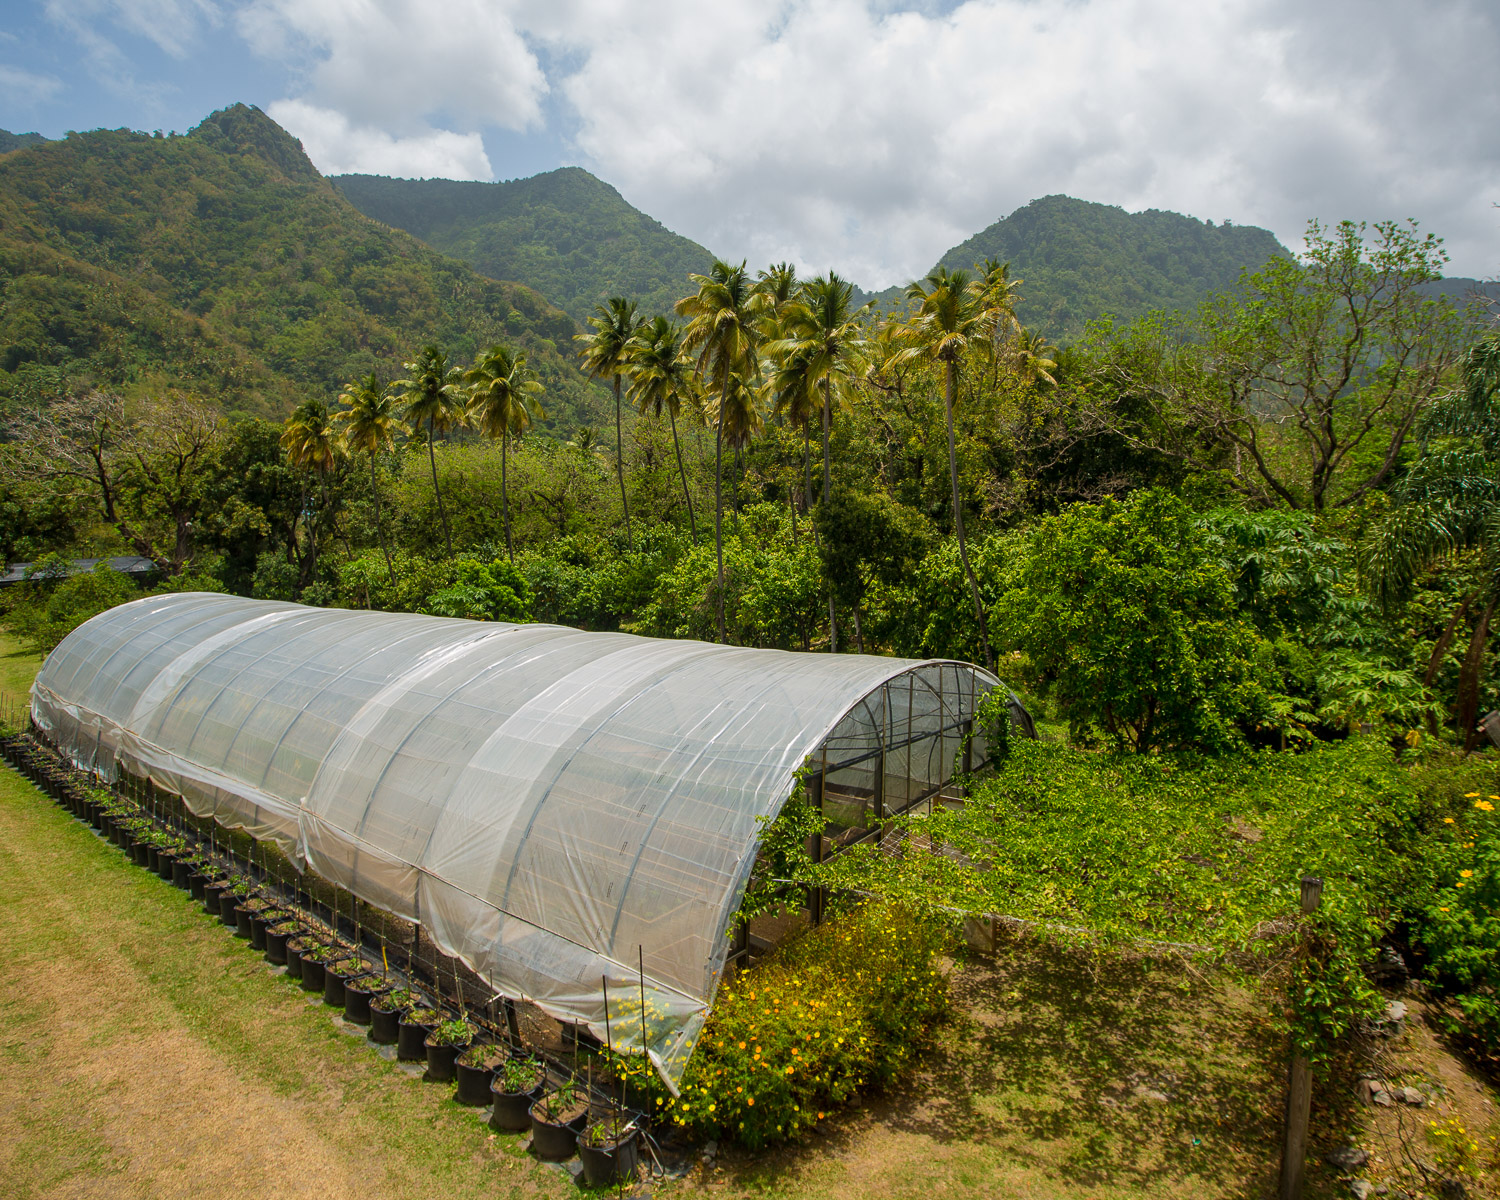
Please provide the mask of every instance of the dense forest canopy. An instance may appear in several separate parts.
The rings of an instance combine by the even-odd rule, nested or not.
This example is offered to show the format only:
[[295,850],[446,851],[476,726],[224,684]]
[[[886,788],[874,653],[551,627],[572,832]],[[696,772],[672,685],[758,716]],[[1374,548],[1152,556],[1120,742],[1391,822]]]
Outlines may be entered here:
[[358,209],[370,217],[413,234],[436,249],[470,264],[480,273],[494,279],[525,281],[582,324],[597,305],[616,295],[630,296],[647,310],[664,311],[678,298],[689,274],[707,271],[713,259],[709,250],[671,232],[627,203],[616,190],[579,167],[567,167],[524,179],[494,183],[397,179],[365,175],[334,176],[332,182]]
[[301,400],[334,392],[349,378],[375,370],[392,375],[413,343],[437,336],[466,355],[503,336],[525,348],[552,396],[551,412],[565,429],[589,420],[597,400],[569,350],[575,322],[529,287],[495,281],[359,214],[312,166],[295,140],[257,110],[240,105],[215,114],[185,136],[159,137],[125,131],[96,131],[36,145],[0,159],[0,261],[4,268],[0,337],[0,391],[15,398],[89,384],[138,394],[176,385],[209,397],[231,412],[280,417]]

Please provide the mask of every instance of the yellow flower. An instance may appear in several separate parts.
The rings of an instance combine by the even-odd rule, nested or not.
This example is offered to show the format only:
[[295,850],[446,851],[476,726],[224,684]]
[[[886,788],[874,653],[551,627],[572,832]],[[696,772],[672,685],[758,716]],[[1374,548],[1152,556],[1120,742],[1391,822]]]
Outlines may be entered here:
[[1444,823],[1450,824],[1454,824],[1454,818],[1450,817],[1444,818]]
[[1489,812],[1494,810],[1494,805],[1488,801],[1478,799],[1475,803],[1475,808],[1484,811]]
[[1472,870],[1464,870],[1460,872],[1460,877],[1466,879],[1470,878],[1474,875]]
[[1470,793],[1466,793],[1464,798],[1478,798],[1481,793],[1475,792]]
[[747,1097],[747,1106],[753,1107],[755,1102],[754,1097]]

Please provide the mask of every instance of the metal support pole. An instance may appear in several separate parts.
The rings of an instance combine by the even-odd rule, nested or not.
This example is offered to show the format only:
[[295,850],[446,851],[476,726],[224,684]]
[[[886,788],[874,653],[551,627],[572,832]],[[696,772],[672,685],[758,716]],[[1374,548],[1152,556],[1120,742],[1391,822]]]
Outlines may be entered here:
[[[1290,1065],[1283,1154],[1281,1166],[1279,1200],[1300,1200],[1304,1175],[1311,1095],[1311,1072],[1309,1060],[1294,1048]],[[1301,879],[1301,911],[1305,916],[1316,911],[1320,904],[1323,881],[1318,877],[1306,876]]]

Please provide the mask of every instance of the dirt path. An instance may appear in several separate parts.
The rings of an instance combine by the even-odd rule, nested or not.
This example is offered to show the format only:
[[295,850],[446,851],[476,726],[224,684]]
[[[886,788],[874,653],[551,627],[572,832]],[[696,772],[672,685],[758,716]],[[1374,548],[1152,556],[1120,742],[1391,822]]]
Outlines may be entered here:
[[421,1083],[336,1028],[321,1002],[308,998],[167,884],[125,863],[123,857],[8,770],[0,770],[0,943],[5,955],[0,1014],[0,1188],[6,1198],[236,1196],[278,1198],[561,1196],[577,1192],[557,1171],[526,1159],[514,1138],[491,1137],[475,1116],[450,1102],[447,1089]]

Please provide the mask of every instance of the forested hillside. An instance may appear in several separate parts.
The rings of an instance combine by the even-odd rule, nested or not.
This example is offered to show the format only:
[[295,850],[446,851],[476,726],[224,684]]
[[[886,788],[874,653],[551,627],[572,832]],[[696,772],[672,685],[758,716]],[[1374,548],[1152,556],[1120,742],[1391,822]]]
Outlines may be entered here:
[[373,218],[409,232],[444,253],[460,258],[490,278],[525,281],[581,322],[612,295],[634,298],[647,311],[664,311],[689,290],[688,274],[706,272],[712,261],[710,252],[629,205],[615,189],[581,168],[569,167],[514,181],[494,183],[397,179],[365,175],[338,176],[332,181],[356,207]]
[[226,410],[281,417],[302,398],[332,399],[347,380],[374,371],[390,379],[422,342],[440,342],[460,363],[500,338],[523,350],[547,391],[547,416],[565,430],[588,418],[599,393],[575,363],[572,320],[529,287],[485,279],[467,266],[362,216],[318,173],[295,140],[257,109],[239,105],[214,114],[185,136],[160,137],[120,130],[89,132],[27,147],[0,160],[0,397],[40,397],[91,383],[131,393],[178,387],[219,403]]
[[17,134],[4,130],[0,130],[0,155],[28,146],[42,144],[49,140],[37,133],[33,132]]

